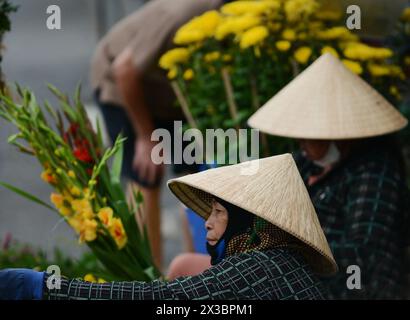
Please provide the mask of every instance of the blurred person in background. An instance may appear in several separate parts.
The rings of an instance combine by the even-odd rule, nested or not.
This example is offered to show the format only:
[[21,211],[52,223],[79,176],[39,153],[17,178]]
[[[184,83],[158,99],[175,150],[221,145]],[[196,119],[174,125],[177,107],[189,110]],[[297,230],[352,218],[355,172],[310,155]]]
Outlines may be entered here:
[[[123,174],[131,183],[131,187],[140,189],[144,197],[144,212],[153,253],[157,266],[161,269],[162,261],[162,251],[160,227],[160,186],[164,173],[164,165],[155,165],[151,159],[151,151],[157,142],[151,141],[151,133],[157,128],[164,128],[173,133],[173,121],[184,119],[181,110],[174,106],[174,94],[163,71],[158,66],[159,57],[173,46],[173,37],[178,28],[195,16],[219,7],[225,1],[219,0],[209,0],[205,1],[191,0],[151,0],[141,8],[116,24],[99,43],[92,60],[91,71],[91,80],[97,104],[102,112],[112,142],[121,132],[127,139],[124,147]],[[184,164],[173,166],[176,173],[196,171],[195,167]]]

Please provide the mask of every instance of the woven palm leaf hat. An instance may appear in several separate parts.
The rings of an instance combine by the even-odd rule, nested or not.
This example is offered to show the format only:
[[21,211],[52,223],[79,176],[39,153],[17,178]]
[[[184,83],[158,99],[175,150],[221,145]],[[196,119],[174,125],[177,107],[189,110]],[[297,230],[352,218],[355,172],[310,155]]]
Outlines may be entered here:
[[328,53],[321,56],[304,71],[286,86],[248,119],[249,126],[272,135],[294,138],[332,140],[363,138],[378,136],[395,132],[405,127],[408,122],[384,97],[358,76],[345,67],[340,60]]
[[[168,181],[168,187],[180,201],[206,220],[210,215],[212,208],[212,198],[217,197],[260,217],[285,231],[300,240],[302,254],[315,272],[319,274],[331,274],[337,272],[337,266],[330,249],[305,186],[291,154],[285,154],[277,156],[245,162],[239,164],[211,169]],[[244,174],[245,170],[254,168],[253,174]]]

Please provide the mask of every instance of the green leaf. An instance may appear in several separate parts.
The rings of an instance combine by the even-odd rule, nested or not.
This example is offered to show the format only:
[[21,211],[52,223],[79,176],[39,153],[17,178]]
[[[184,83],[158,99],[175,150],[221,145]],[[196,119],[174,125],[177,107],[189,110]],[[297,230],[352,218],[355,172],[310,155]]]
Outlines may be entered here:
[[[116,151],[114,155],[113,156],[113,162],[111,170],[111,179],[112,183],[119,184],[120,182],[121,173],[123,158],[123,143],[119,143]],[[119,135],[117,139],[117,140],[122,139],[121,135]]]
[[8,189],[25,198],[31,201],[41,205],[49,209],[58,213],[58,211],[54,208],[38,198],[18,188],[6,183],[2,182],[0,182],[0,185]]

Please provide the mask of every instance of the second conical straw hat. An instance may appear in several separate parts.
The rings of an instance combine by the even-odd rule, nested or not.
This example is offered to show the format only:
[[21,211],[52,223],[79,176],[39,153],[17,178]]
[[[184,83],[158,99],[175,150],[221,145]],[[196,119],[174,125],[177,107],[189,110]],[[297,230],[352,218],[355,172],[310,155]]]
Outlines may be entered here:
[[183,203],[205,219],[209,216],[212,206],[212,197],[217,197],[246,210],[268,221],[297,238],[304,244],[302,253],[307,261],[317,273],[326,274],[335,273],[337,267],[330,249],[305,186],[291,154],[286,154],[224,167],[217,168],[171,180],[168,183],[168,187]]
[[395,132],[405,127],[408,121],[383,97],[362,79],[347,69],[340,60],[327,53],[318,59],[263,106],[248,120],[248,124],[252,127],[273,135],[296,138],[334,140],[372,137]]

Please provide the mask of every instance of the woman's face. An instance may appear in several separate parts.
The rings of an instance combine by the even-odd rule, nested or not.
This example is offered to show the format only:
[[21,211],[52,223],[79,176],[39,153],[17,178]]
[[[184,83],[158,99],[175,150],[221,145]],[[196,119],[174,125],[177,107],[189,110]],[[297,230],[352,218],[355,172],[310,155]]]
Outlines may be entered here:
[[306,154],[307,158],[313,161],[322,159],[326,154],[329,148],[331,141],[325,140],[307,140],[302,139],[298,140],[300,146],[302,150],[306,152]]
[[228,221],[228,211],[219,203],[213,200],[212,205],[212,211],[209,217],[206,221],[205,226],[207,230],[207,234],[206,239],[210,245],[215,245],[223,235],[227,227]]

